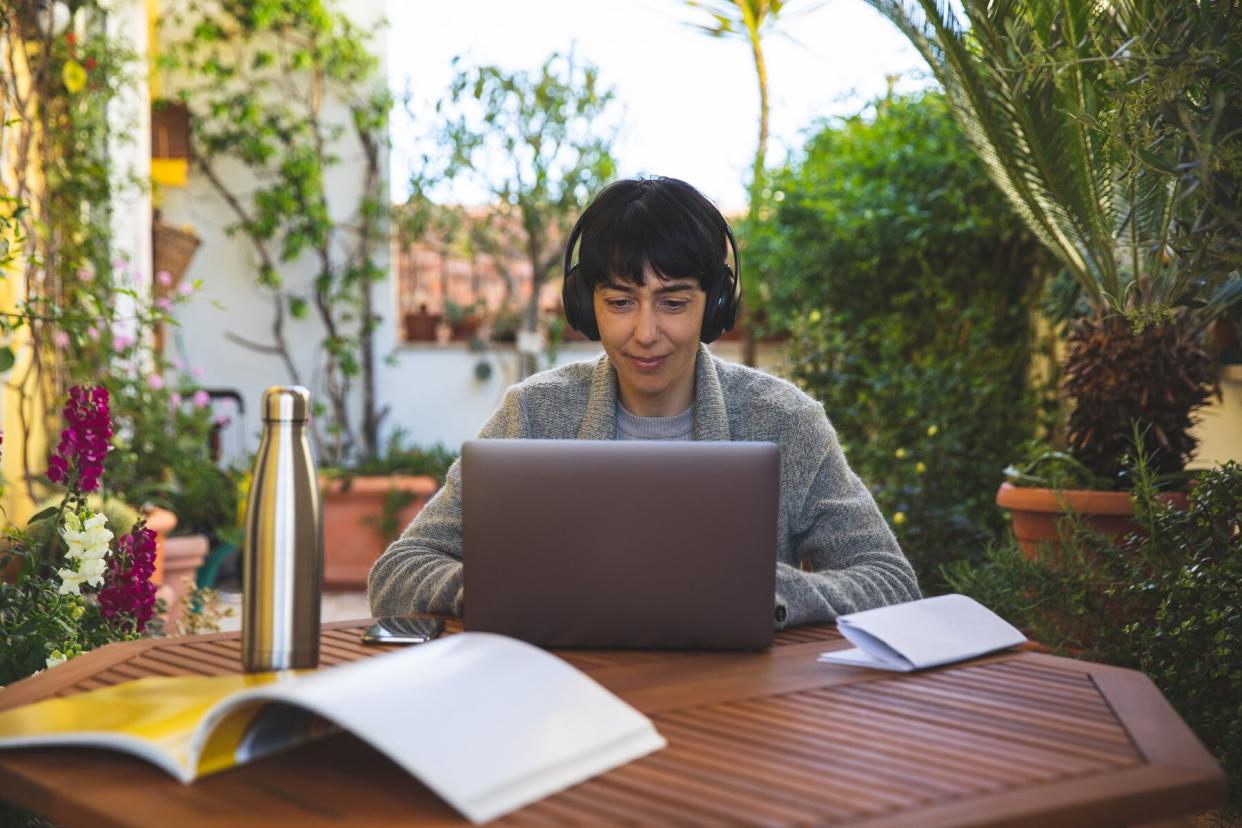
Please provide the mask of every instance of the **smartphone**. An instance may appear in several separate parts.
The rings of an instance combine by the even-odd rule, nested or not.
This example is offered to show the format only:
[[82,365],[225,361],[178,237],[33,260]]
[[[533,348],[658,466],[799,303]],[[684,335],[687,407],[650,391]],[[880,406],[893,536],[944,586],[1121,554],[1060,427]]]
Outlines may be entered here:
[[442,619],[427,617],[388,617],[380,619],[363,633],[361,640],[365,644],[415,644],[428,642],[438,636],[443,631],[445,623]]

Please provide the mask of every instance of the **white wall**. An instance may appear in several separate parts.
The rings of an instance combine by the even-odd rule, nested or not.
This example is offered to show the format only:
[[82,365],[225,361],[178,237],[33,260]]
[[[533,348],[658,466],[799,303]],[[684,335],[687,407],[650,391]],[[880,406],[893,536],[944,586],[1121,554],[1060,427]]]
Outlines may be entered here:
[[1242,461],[1242,365],[1228,365],[1221,370],[1221,399],[1213,398],[1210,405],[1201,411],[1192,433],[1199,441],[1195,458],[1189,465],[1194,468],[1204,468],[1230,460]]
[[[145,285],[151,280],[152,244],[151,199],[148,183],[150,179],[150,103],[145,79],[148,47],[148,26],[145,0],[125,0],[114,4],[107,18],[108,36],[128,43],[137,57],[128,69],[137,82],[121,86],[109,107],[109,122],[119,127],[109,138],[109,152],[112,163],[113,208],[112,227],[115,253],[126,259]],[[121,295],[117,300],[122,310],[132,301]]]

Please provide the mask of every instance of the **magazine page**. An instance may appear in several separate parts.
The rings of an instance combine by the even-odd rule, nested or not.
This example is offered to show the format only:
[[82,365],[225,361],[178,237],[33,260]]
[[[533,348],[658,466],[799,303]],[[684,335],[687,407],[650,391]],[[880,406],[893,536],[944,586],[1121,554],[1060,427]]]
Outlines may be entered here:
[[[485,822],[665,746],[650,720],[566,662],[534,646],[507,637],[484,633],[465,633],[322,671],[245,694],[247,699],[264,698],[309,709],[372,744],[473,822]],[[227,718],[233,706],[228,702],[211,713],[212,722]]]
[[[291,672],[207,677],[149,677],[70,696],[54,698],[0,712],[0,747],[82,745],[120,750],[141,757],[186,783],[199,775],[196,733],[208,711],[226,699],[258,687],[270,686],[295,677]],[[236,765],[231,750],[215,757],[213,771]],[[249,719],[253,719],[259,711],[257,706],[250,711]]]

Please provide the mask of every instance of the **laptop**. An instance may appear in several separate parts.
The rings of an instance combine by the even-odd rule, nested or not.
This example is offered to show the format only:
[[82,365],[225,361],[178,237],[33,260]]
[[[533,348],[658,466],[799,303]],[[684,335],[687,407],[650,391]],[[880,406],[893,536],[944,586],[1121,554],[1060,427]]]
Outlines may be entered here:
[[546,647],[590,647],[764,649],[773,639],[780,451],[774,443],[544,440],[467,440],[462,451],[464,625],[467,630],[500,633]]

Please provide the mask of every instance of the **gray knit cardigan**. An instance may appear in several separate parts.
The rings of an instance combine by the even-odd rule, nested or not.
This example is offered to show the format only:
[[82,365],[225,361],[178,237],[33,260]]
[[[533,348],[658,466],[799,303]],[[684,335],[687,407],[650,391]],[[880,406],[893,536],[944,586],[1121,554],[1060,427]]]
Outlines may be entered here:
[[[776,591],[776,627],[830,620],[841,614],[920,598],[916,577],[865,486],[849,467],[821,404],[785,381],[743,366],[719,360],[701,345],[696,366],[694,440],[770,441],[779,444],[781,454]],[[417,612],[461,613],[463,607],[460,462],[453,463],[443,487],[370,570],[368,587],[371,610],[378,617]],[[617,380],[615,368],[605,355],[595,362],[579,362],[541,373],[509,389],[499,409],[479,433],[482,438],[611,439],[615,431]],[[809,561],[811,571],[803,571],[800,562]]]

